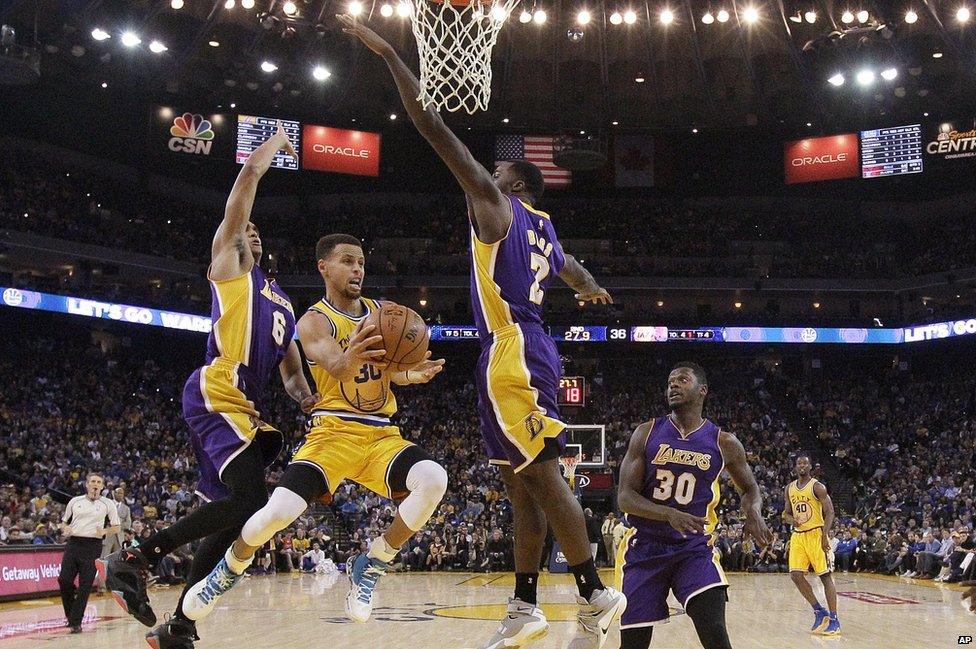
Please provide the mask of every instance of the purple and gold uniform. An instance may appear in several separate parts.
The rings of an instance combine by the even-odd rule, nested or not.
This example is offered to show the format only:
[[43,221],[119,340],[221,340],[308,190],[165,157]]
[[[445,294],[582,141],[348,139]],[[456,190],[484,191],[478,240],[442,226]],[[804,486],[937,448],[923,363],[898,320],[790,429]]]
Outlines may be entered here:
[[622,589],[628,600],[628,606],[621,618],[621,628],[644,627],[667,621],[669,616],[667,600],[670,589],[685,608],[692,597],[710,588],[728,585],[712,536],[718,521],[715,509],[720,499],[719,477],[724,467],[719,441],[720,428],[706,418],[698,429],[683,437],[669,417],[653,420],[645,445],[645,477],[641,494],[653,502],[706,518],[705,534],[683,536],[666,521],[651,520],[628,514],[627,519],[632,526],[620,546],[617,564],[622,566]]
[[201,471],[197,491],[210,501],[228,497],[229,491],[220,479],[223,468],[254,441],[258,441],[267,466],[280,454],[283,442],[280,432],[261,420],[262,400],[269,379],[280,363],[294,337],[296,322],[292,306],[286,294],[255,264],[249,272],[227,280],[210,280],[212,295],[212,329],[207,345],[206,364],[192,373],[185,384],[182,399],[184,417],[191,430],[191,442]]
[[[393,425],[390,419],[397,411],[397,402],[391,388],[391,372],[365,362],[356,376],[347,381],[339,381],[320,366],[309,360],[310,371],[321,398],[312,411],[312,426],[303,443],[293,457],[292,462],[311,466],[321,472],[331,495],[345,479],[350,479],[383,496],[391,498],[401,495],[393,492],[389,480],[390,468],[398,456],[413,443],[403,439],[397,426]],[[324,298],[309,308],[327,318],[331,334],[345,351],[361,320],[381,306],[377,300],[360,298],[365,311],[362,316],[356,317],[341,311]]]
[[481,428],[490,464],[510,466],[517,472],[531,463],[544,447],[545,439],[554,438],[564,447],[564,424],[559,419],[556,397],[561,366],[555,344],[542,325],[542,306],[548,286],[564,266],[565,258],[549,216],[532,208],[513,196],[508,196],[514,217],[506,236],[494,244],[484,244],[471,229],[471,299],[482,348],[476,371]]

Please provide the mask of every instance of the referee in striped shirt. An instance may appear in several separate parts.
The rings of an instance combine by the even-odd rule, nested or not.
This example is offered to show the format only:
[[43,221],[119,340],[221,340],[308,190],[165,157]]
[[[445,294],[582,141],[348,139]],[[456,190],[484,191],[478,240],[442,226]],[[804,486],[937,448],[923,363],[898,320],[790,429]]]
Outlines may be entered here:
[[[100,495],[104,485],[103,476],[91,472],[86,479],[86,495],[72,498],[67,505],[62,520],[62,531],[69,537],[63,557],[58,581],[67,624],[72,633],[80,633],[82,621],[96,572],[95,561],[100,557],[103,539],[108,535],[117,534],[121,528],[117,508],[114,502]],[[76,576],[80,582],[77,589],[74,584]]]

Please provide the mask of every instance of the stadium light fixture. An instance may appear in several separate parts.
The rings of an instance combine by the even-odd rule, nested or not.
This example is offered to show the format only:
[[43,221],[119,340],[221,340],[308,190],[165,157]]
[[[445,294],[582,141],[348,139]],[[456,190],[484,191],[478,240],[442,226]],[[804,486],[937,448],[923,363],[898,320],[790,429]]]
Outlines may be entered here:
[[960,24],[964,24],[968,22],[970,18],[970,11],[967,6],[962,6],[957,9],[956,14],[956,19]]
[[506,117],[507,118],[503,118],[502,121],[504,124],[508,124],[510,121],[510,119]]
[[707,11],[701,18],[702,23],[708,25],[713,24],[715,19],[711,12]]
[[803,20],[801,12],[797,12],[797,13],[789,16],[789,20],[792,22],[797,23],[802,23]]
[[94,40],[99,41],[103,41],[111,38],[111,35],[103,29],[96,27],[91,32],[91,36]]
[[828,83],[836,87],[844,86],[845,81],[845,76],[841,73],[836,73],[828,79]]
[[[102,89],[106,89],[108,86],[107,82],[103,82],[100,84]],[[25,215],[26,217],[26,214]]]
[[175,10],[179,10],[183,8],[184,6],[184,0],[171,0],[170,7]]
[[121,43],[126,47],[132,48],[137,46],[141,43],[141,39],[136,33],[129,31],[125,31],[121,36]]
[[393,6],[387,3],[383,3],[385,4],[381,5],[380,12],[381,16],[388,18],[392,16],[394,12]]
[[933,58],[938,59],[939,59],[943,57],[943,53],[941,52],[934,52],[932,55]]
[[743,305],[741,301],[737,301],[733,303],[734,308],[737,309],[741,309]]
[[759,13],[758,9],[754,6],[749,6],[744,9],[743,14],[743,20],[748,24],[755,24],[759,19]]
[[215,48],[220,46],[220,45],[219,41],[213,40],[212,40],[208,42],[208,45]]
[[591,13],[587,10],[584,9],[579,11],[577,15],[576,20],[579,25],[586,25],[590,23],[592,18]]
[[870,16],[868,11],[862,9],[857,12],[856,17],[859,24],[864,24],[869,20]]
[[265,59],[260,65],[261,70],[266,73],[271,73],[275,72],[278,68],[275,64]]
[[232,10],[235,8],[236,4],[236,0],[226,0],[224,4],[224,8],[228,10]]
[[870,86],[874,83],[875,79],[875,74],[872,70],[868,69],[863,69],[857,73],[856,78],[858,84],[864,87]]
[[696,128],[692,128],[691,131],[694,134],[698,134],[699,130]]
[[639,84],[644,83],[645,81],[645,77],[641,76],[637,76],[635,79],[635,82]]
[[282,4],[282,10],[286,15],[291,16],[297,13],[298,9],[296,4],[292,0],[288,0]]
[[519,22],[523,24],[527,24],[532,21],[532,14],[527,10],[523,9],[519,16]]
[[669,9],[666,8],[660,12],[659,16],[659,20],[661,24],[665,25],[669,25],[674,22],[674,16],[673,12]]
[[331,76],[331,72],[325,67],[321,65],[318,65],[313,68],[312,73],[313,78],[317,81],[321,82],[327,80]]
[[347,11],[351,17],[356,17],[360,16],[363,12],[363,3],[359,0],[352,0],[347,6]]
[[396,13],[398,17],[405,18],[410,18],[412,11],[412,6],[408,2],[402,1],[397,4],[396,9]]
[[730,19],[730,15],[728,11],[722,8],[717,14],[717,19],[719,23],[726,23]]
[[612,121],[612,125],[615,126],[619,125],[619,121]]
[[637,15],[635,11],[629,8],[624,14],[623,18],[625,23],[629,25],[634,25],[637,21]]
[[149,45],[149,50],[153,53],[160,54],[168,50],[167,46],[161,42],[157,40],[153,40]]
[[913,24],[917,22],[918,18],[918,14],[913,10],[909,9],[906,13],[904,19],[906,24]]
[[854,20],[854,14],[848,10],[843,12],[841,19],[842,23],[847,24],[851,24]]
[[540,8],[535,11],[533,15],[533,22],[538,25],[543,25],[547,20],[547,15],[546,11]]
[[889,81],[893,81],[897,77],[898,73],[897,68],[887,68],[881,72],[881,76],[884,80]]
[[395,121],[397,119],[397,115],[395,113],[391,113],[389,117],[389,118],[391,121]]
[[614,11],[610,16],[609,20],[612,25],[619,25],[623,22],[623,18],[622,14],[618,11]]
[[236,107],[236,103],[235,102],[231,102],[230,104],[230,108],[233,109],[237,108]]
[[811,24],[815,23],[817,19],[817,15],[816,11],[812,10],[808,10],[804,15],[804,19],[805,19],[807,23]]
[[502,5],[498,4],[493,6],[490,12],[490,15],[493,20],[500,23],[506,21],[509,15],[505,8]]
[[253,9],[255,5],[255,0],[241,0],[241,7],[247,10]]

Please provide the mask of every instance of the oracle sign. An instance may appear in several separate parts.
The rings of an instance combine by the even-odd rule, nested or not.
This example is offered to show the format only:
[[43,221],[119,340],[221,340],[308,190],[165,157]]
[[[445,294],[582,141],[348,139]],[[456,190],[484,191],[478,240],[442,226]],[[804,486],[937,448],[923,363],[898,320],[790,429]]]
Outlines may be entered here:
[[378,176],[380,159],[380,134],[314,125],[305,125],[303,130],[302,155],[303,168],[313,170],[369,176]]
[[[58,578],[63,551],[63,547],[42,546],[25,546],[24,550],[14,549],[15,546],[0,552],[0,600],[59,591]],[[32,549],[40,547],[44,549]]]
[[858,149],[858,139],[856,134],[845,134],[834,136],[811,138],[784,143],[784,168],[785,182],[789,184],[855,177],[860,176],[860,165]]

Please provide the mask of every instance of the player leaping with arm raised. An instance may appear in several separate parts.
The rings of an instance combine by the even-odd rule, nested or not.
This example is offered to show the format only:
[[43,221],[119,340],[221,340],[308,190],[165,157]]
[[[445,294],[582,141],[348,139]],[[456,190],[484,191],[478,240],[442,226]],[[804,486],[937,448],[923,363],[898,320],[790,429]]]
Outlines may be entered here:
[[[389,67],[408,115],[418,130],[448,167],[464,191],[468,207],[469,217],[480,241],[487,244],[498,242],[508,233],[513,217],[512,206],[507,195],[523,195],[535,202],[542,196],[532,195],[531,181],[520,176],[525,173],[531,173],[527,167],[537,168],[524,161],[501,163],[493,175],[472,156],[471,152],[447,126],[438,112],[431,106],[424,108],[418,98],[420,94],[419,81],[390,44],[372,30],[346,14],[337,16],[345,32],[357,37],[371,50],[380,56]],[[606,290],[600,287],[592,276],[572,255],[565,253],[565,263],[558,276],[576,292],[575,298],[580,301],[606,304],[613,301]],[[537,183],[541,188],[542,180],[539,176]]]
[[369,49],[381,56],[389,67],[409,117],[464,189],[471,225],[472,303],[482,348],[476,375],[481,426],[490,464],[497,466],[514,510],[516,579],[515,594],[494,636],[484,645],[485,649],[524,646],[546,635],[549,625],[537,602],[538,569],[548,525],[552,528],[576,580],[580,610],[577,618],[582,632],[572,646],[604,645],[611,621],[626,607],[626,597],[601,582],[593,563],[582,510],[562,476],[557,461],[565,446],[565,424],[560,421],[556,395],[561,366],[555,344],[542,326],[542,307],[552,276],[558,276],[575,290],[578,301],[609,304],[611,297],[576,260],[562,250],[549,216],[534,207],[544,192],[543,176],[537,166],[523,160],[500,163],[492,174],[473,157],[433,108],[422,108],[419,83],[387,41],[349,16],[338,16],[344,31],[360,39]]
[[[147,574],[168,554],[183,544],[206,537],[196,552],[188,577],[190,585],[206,576],[249,517],[266,503],[265,468],[277,457],[283,445],[282,434],[263,421],[262,402],[268,381],[277,368],[286,392],[308,413],[317,401],[303,373],[300,355],[294,338],[295,318],[290,300],[273,279],[266,276],[259,266],[263,251],[259,231],[250,218],[258,184],[281,149],[298,158],[279,121],[275,134],[254,151],[242,168],[229,195],[222,220],[214,235],[208,278],[213,295],[212,313],[213,329],[207,343],[206,364],[191,374],[184,387],[182,405],[200,475],[196,490],[207,502],[167,529],[156,533],[140,545],[109,556],[99,567],[119,605],[148,627],[156,621],[146,592]],[[196,634],[194,623],[185,616],[185,589],[172,618],[146,636],[150,645],[159,649],[191,647]]]

